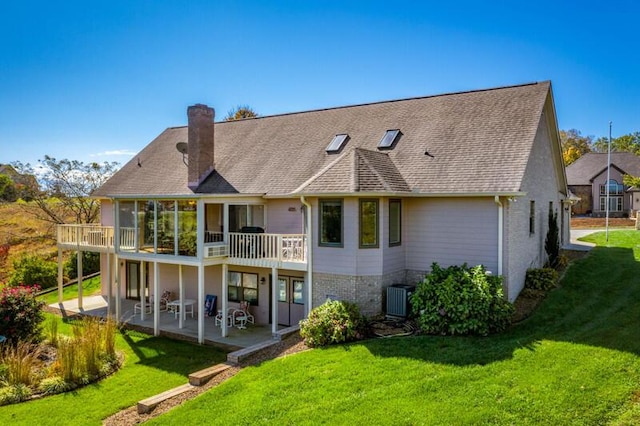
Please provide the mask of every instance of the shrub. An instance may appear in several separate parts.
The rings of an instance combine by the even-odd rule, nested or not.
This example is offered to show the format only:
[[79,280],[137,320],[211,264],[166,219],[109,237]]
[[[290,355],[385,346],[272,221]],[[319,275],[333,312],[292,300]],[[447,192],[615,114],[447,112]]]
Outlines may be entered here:
[[558,278],[558,274],[556,270],[551,268],[540,268],[536,269],[528,269],[526,273],[525,284],[525,289],[540,290],[547,291],[555,287]]
[[547,235],[545,239],[545,248],[548,258],[548,265],[552,268],[558,268],[559,266],[560,249],[559,230],[557,220],[557,213],[551,210],[549,212]]
[[[100,253],[94,252],[82,252],[82,265],[83,275],[89,275],[100,271]],[[78,277],[77,260],[77,252],[73,252],[64,263],[64,274],[70,279],[75,279]]]
[[411,298],[412,310],[422,331],[432,334],[468,334],[485,335],[501,331],[508,327],[514,308],[503,296],[502,283],[502,278],[488,275],[485,269],[482,265],[471,268],[465,264],[461,266],[451,266],[445,269],[434,263],[431,271],[417,287]]
[[327,300],[325,303],[311,310],[308,318],[300,321],[300,334],[308,346],[313,347],[323,346],[335,343],[340,343],[359,339],[363,337],[366,326],[366,320],[361,314],[357,305],[344,301],[337,301]]
[[10,345],[3,349],[1,357],[1,362],[7,367],[6,378],[6,382],[10,385],[16,385],[21,384],[29,386],[35,382],[34,369],[38,362],[38,358],[41,352],[38,346],[25,342],[20,342],[14,346]]
[[74,388],[74,386],[66,382],[62,377],[58,376],[54,376],[45,379],[41,381],[38,387],[39,391],[47,395],[51,395],[65,392]]
[[19,402],[24,401],[30,398],[32,394],[30,388],[22,384],[18,384],[5,387],[0,389],[0,405],[10,404]]
[[47,261],[36,255],[24,255],[13,261],[14,271],[7,282],[8,286],[31,285],[38,285],[42,288],[48,288],[57,286],[57,264],[53,261]]
[[0,335],[6,336],[9,341],[15,343],[20,340],[31,340],[37,338],[40,332],[39,328],[44,318],[42,310],[44,303],[36,299],[37,286],[4,287],[0,291]]

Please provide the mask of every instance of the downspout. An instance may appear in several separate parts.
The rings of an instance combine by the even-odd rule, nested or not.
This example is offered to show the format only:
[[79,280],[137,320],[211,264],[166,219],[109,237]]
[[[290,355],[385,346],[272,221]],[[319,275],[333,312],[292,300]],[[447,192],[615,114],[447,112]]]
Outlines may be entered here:
[[306,207],[307,235],[307,265],[308,273],[307,271],[308,281],[308,303],[306,309],[306,316],[308,316],[312,308],[312,288],[313,276],[312,235],[312,222],[311,218],[312,214],[312,207],[310,203],[306,201],[303,195],[300,199],[302,204]]
[[498,207],[498,245],[497,249],[498,261],[498,268],[497,275],[502,277],[503,261],[503,212],[504,208],[499,196],[496,195],[494,200]]

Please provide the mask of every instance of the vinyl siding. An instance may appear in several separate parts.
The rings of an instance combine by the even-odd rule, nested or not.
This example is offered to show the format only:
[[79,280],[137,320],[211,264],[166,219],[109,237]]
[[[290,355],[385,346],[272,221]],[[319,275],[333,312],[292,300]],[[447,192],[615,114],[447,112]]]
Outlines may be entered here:
[[494,273],[497,271],[497,231],[498,219],[497,206],[492,198],[476,198],[470,199],[453,198],[449,199],[413,199],[404,201],[406,224],[404,240],[406,255],[407,270],[429,270],[434,261],[442,266],[459,265],[465,263],[471,266],[481,264]]
[[[267,214],[267,227],[266,232],[280,234],[299,234],[303,233],[303,228],[304,216],[301,209],[301,203],[299,199],[286,199],[282,200],[269,200],[266,208]],[[294,211],[289,211],[290,208]]]

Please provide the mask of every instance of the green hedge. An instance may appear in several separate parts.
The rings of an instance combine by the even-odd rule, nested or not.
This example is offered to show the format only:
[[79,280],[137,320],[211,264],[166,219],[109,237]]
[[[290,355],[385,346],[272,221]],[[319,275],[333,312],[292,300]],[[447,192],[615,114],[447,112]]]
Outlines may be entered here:
[[526,273],[525,284],[525,289],[548,291],[555,286],[558,279],[558,274],[556,270],[552,268],[538,268],[536,269],[528,269]]

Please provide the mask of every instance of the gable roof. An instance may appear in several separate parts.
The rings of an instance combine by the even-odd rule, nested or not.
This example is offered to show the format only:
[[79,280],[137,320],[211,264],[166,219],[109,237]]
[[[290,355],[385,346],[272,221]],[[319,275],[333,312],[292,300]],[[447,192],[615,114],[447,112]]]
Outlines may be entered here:
[[[519,191],[546,99],[550,94],[550,81],[523,85],[343,107],[215,123],[215,171],[196,189],[196,193],[223,194],[236,193],[281,196],[298,194],[370,192],[441,194],[460,194],[515,193]],[[187,169],[174,145],[187,140],[187,127],[168,128],[95,192],[95,196],[132,196],[193,195],[187,186]],[[402,134],[393,149],[382,152],[377,149],[378,142],[388,129],[400,129]],[[349,134],[349,139],[339,154],[326,153],[326,147],[335,135],[341,133]]]
[[[567,181],[568,185],[591,185],[594,178],[607,169],[607,153],[586,153],[579,158],[573,163],[566,167]],[[635,176],[640,176],[640,157],[632,153],[626,152],[611,152],[611,166],[617,168],[621,173]]]

